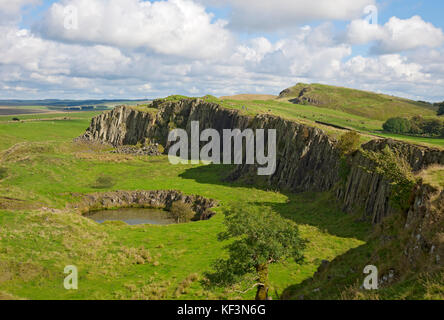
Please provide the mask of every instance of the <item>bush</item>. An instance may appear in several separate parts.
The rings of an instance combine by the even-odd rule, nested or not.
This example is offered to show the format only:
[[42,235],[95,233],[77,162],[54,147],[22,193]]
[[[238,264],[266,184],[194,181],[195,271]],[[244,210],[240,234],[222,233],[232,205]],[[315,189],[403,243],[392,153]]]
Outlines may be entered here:
[[391,195],[390,199],[393,204],[405,211],[410,205],[410,197],[416,181],[413,175],[411,166],[403,156],[388,147],[380,152],[363,151],[363,154],[374,162],[375,166],[374,171],[379,174],[383,175],[386,179],[390,181],[392,185]]
[[391,118],[386,121],[383,125],[383,129],[388,132],[400,134],[409,133],[411,129],[411,124],[409,119],[403,118],[395,117],[397,118]]
[[191,205],[181,201],[177,201],[172,204],[172,205],[170,209],[170,214],[174,220],[178,223],[184,223],[189,222],[194,218],[195,214],[196,213],[192,210]]
[[351,153],[355,151],[359,148],[360,144],[360,136],[357,132],[353,131],[351,131],[342,135],[340,138],[337,146],[343,156]]
[[434,137],[439,136],[443,136],[444,122],[437,118],[425,119],[420,116],[415,116],[409,119],[407,118],[392,118],[388,120],[383,126],[384,130],[391,133],[402,134],[425,135]]
[[443,102],[439,104],[438,105],[439,109],[438,110],[437,115],[440,116],[444,115],[444,102]]
[[16,117],[15,117],[11,120],[16,121],[20,121],[20,119]]
[[114,178],[110,176],[104,175],[102,175],[98,177],[95,182],[92,186],[92,188],[99,189],[108,189],[114,186],[115,184]]
[[0,180],[1,180],[7,177],[7,170],[8,172],[7,168],[1,167],[0,168]]

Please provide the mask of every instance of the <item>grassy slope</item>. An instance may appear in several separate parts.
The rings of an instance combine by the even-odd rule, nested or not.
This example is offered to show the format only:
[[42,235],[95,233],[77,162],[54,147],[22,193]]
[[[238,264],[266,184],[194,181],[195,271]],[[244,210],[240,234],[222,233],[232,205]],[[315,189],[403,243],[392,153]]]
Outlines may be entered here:
[[309,85],[300,83],[293,87],[289,88],[290,92],[286,94],[282,99],[287,101],[299,96],[301,92],[304,88],[308,88],[308,92],[303,95],[319,102],[318,106],[324,107],[345,112],[366,118],[384,121],[391,117],[398,116],[411,116],[415,115],[430,116],[436,116],[437,108],[431,105],[410,100],[376,93],[340,87],[317,84],[313,84]]
[[[225,175],[228,168],[221,166],[171,166],[165,157],[143,158],[110,154],[103,150],[73,144],[71,140],[82,133],[88,125],[90,115],[84,114],[84,119],[61,121],[43,121],[19,123],[0,122],[1,150],[21,143],[2,156],[1,166],[7,169],[7,175],[0,183],[0,206],[7,209],[0,209],[0,295],[33,299],[85,299],[122,298],[126,299],[183,298],[254,298],[254,291],[242,295],[235,290],[248,288],[250,284],[246,282],[237,288],[206,290],[201,283],[203,272],[211,269],[211,261],[224,255],[223,244],[218,242],[216,236],[223,228],[223,217],[219,215],[209,221],[163,227],[151,226],[99,225],[87,219],[64,210],[66,203],[77,201],[70,193],[88,193],[98,191],[90,187],[92,183],[102,172],[116,177],[116,185],[111,189],[177,189],[189,194],[198,194],[220,200],[223,205],[236,201],[247,201],[252,205],[272,206],[283,215],[299,223],[303,236],[311,241],[306,251],[306,263],[300,267],[291,261],[273,266],[271,273],[272,289],[280,293],[290,285],[299,283],[311,277],[323,259],[331,259],[363,244],[369,225],[354,222],[354,217],[342,213],[331,204],[330,195],[289,195],[237,185],[221,184],[221,177]],[[64,277],[63,270],[66,265],[77,265],[80,272],[79,291],[65,291],[62,286]],[[34,209],[44,207],[63,209],[61,212],[50,212]],[[142,255],[144,264],[139,264]]]
[[379,120],[357,115],[332,108],[321,107],[310,105],[304,105],[294,104],[283,99],[273,100],[247,100],[243,101],[226,98],[222,100],[212,97],[206,97],[207,101],[218,103],[227,108],[239,110],[246,115],[267,114],[275,115],[288,119],[293,120],[323,129],[330,135],[336,138],[343,134],[344,130],[339,130],[332,127],[317,123],[316,121],[335,125],[356,130],[362,133],[363,142],[368,141],[377,137],[382,137],[405,141],[411,143],[435,147],[444,148],[444,138],[429,138],[405,136],[400,135],[383,133],[382,128],[384,121]]

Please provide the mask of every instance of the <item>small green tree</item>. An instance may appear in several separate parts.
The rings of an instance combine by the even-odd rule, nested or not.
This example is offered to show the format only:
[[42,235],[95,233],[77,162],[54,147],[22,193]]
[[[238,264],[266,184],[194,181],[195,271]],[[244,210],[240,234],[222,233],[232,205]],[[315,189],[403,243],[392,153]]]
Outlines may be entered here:
[[177,201],[171,204],[170,213],[174,220],[178,223],[183,223],[191,221],[194,217],[195,213],[192,209],[191,205],[181,201]]
[[444,115],[444,102],[443,102],[439,104],[438,103],[439,110],[438,108],[437,115],[440,116]]
[[247,207],[239,205],[224,212],[226,216],[225,221],[228,230],[218,235],[220,241],[235,239],[227,247],[230,258],[217,260],[214,264],[215,273],[206,275],[212,285],[228,285],[240,282],[246,274],[256,274],[257,282],[254,287],[257,287],[256,300],[266,300],[268,296],[269,284],[268,274],[269,270],[269,265],[291,257],[300,262],[303,258],[302,252],[305,247],[305,240],[301,239],[299,233],[297,225],[293,222],[283,218],[269,208]]
[[411,124],[409,119],[397,117],[395,118],[391,118],[386,121],[383,125],[383,129],[388,132],[401,134],[410,132],[411,128]]
[[360,134],[354,131],[350,131],[342,135],[339,140],[337,146],[340,151],[342,155],[347,155],[355,151],[359,148],[360,144]]

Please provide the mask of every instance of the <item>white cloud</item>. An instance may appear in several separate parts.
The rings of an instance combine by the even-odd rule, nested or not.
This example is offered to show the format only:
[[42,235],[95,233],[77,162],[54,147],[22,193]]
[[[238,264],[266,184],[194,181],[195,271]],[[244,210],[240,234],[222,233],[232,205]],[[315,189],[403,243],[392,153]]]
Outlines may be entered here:
[[233,7],[231,24],[235,28],[245,29],[255,31],[261,30],[274,31],[283,28],[294,27],[304,23],[322,20],[349,20],[358,18],[364,15],[364,7],[375,4],[375,0],[292,0],[276,0],[272,1],[260,0],[201,0],[199,1],[208,4],[225,5],[229,4]]
[[[188,0],[172,0],[147,3],[137,0],[64,0],[51,7],[47,15],[50,19],[40,25],[41,34],[11,25],[0,26],[0,97],[5,98],[152,98],[174,94],[202,95],[206,94],[225,95],[240,93],[276,93],[297,82],[317,82],[391,93],[423,99],[443,100],[444,87],[444,48],[423,49],[424,45],[439,45],[440,30],[425,22],[420,17],[403,20],[393,18],[386,24],[373,29],[365,22],[356,19],[348,26],[347,41],[340,41],[334,32],[333,23],[322,23],[318,27],[298,26],[269,38],[262,36],[234,41],[236,34],[217,23],[203,7]],[[410,50],[400,54],[382,54],[371,56],[353,56],[352,43],[367,43],[374,40],[379,49],[394,38],[392,50]],[[67,4],[77,4],[79,9],[79,33],[70,33],[65,29],[49,29],[63,23],[58,13]],[[320,12],[312,13],[311,17],[324,14],[321,7]],[[345,17],[345,12],[339,12],[334,18]],[[276,21],[276,28],[286,25]],[[281,8],[272,8],[277,14]],[[289,6],[293,3],[280,1]],[[334,4],[344,5],[346,1]],[[308,5],[306,1],[297,1]]]
[[[121,48],[143,48],[156,53],[171,55],[177,55],[189,58],[218,58],[227,51],[232,40],[231,35],[225,28],[226,22],[222,20],[213,21],[213,16],[205,11],[204,7],[189,0],[175,0],[159,1],[151,3],[138,0],[64,0],[60,3],[54,3],[37,29],[46,37],[57,40],[74,43],[111,45]],[[72,23],[73,19],[77,22]]]
[[0,0],[0,24],[15,23],[21,19],[21,10],[24,6],[29,5],[34,5],[40,3],[40,0]]
[[396,17],[392,17],[385,25],[380,25],[370,24],[366,21],[362,20],[355,20],[351,22],[347,29],[347,38],[350,43],[355,44],[364,44],[373,41],[378,41],[373,49],[376,53],[394,53],[413,49],[421,47],[428,47],[432,48],[441,46],[444,42],[444,35],[442,30],[425,21],[420,16],[414,16],[408,19],[400,19]]

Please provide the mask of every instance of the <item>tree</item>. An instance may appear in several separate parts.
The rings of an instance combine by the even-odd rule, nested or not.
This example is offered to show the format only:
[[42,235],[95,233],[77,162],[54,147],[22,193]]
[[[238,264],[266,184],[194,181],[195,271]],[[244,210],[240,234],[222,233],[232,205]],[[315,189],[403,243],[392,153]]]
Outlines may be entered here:
[[343,156],[351,153],[355,151],[359,148],[360,144],[360,134],[354,131],[350,131],[342,135],[340,138],[337,146]]
[[175,219],[177,223],[182,223],[189,222],[194,218],[195,214],[196,213],[192,210],[191,205],[181,201],[177,201],[171,204],[170,213],[174,220]]
[[444,102],[437,104],[439,108],[437,112],[437,115],[440,116],[444,115]]
[[391,118],[386,121],[383,125],[383,129],[388,132],[401,134],[406,133],[408,133],[411,129],[411,124],[409,119],[397,117],[395,118]]
[[441,120],[437,119],[427,119],[424,124],[424,129],[423,127],[424,132],[425,132],[431,135],[440,135],[443,127],[443,123]]
[[269,265],[291,257],[300,262],[303,258],[302,254],[306,241],[300,238],[297,225],[293,222],[283,218],[269,208],[261,207],[248,207],[240,205],[224,211],[227,230],[219,235],[219,241],[234,240],[227,247],[230,258],[217,260],[214,264],[215,273],[206,275],[212,285],[230,285],[241,281],[243,277],[249,274],[255,275],[257,282],[253,287],[257,287],[256,300],[266,300],[268,296],[269,284],[268,274],[269,270]]

